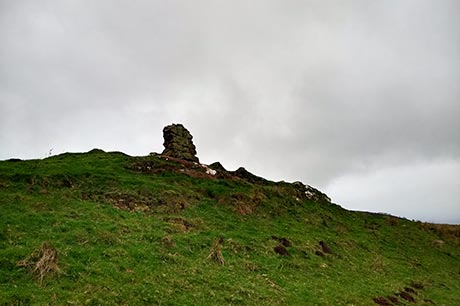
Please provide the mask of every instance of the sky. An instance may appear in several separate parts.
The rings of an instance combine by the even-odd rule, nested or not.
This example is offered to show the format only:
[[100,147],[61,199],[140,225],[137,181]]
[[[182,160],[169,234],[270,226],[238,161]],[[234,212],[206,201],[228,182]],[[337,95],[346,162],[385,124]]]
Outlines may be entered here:
[[275,181],[301,181],[327,193],[334,202],[348,209],[382,212],[416,220],[460,224],[460,17],[460,2],[456,0],[390,0],[386,1],[344,0],[198,0],[194,1],[88,0],[0,0],[0,160],[11,158],[33,159],[66,152],[83,152],[98,148],[108,151],[121,151],[131,155],[145,155],[163,150],[162,128],[170,123],[182,123],[192,132],[200,161],[209,164],[218,160],[230,171],[242,166],[256,174]]

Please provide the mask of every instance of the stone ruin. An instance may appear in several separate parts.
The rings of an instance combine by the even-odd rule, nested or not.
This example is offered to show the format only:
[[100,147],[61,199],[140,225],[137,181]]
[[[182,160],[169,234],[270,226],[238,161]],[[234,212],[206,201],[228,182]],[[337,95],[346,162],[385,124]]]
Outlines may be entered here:
[[197,156],[196,148],[192,140],[193,138],[189,131],[181,124],[173,124],[167,126],[163,128],[164,145],[165,149],[162,153],[162,155],[189,161],[199,163],[199,160]]

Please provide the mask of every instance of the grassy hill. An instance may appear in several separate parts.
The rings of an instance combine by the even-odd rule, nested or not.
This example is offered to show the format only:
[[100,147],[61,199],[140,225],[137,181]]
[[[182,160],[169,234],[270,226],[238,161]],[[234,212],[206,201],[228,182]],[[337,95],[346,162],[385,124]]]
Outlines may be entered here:
[[384,215],[348,211],[328,201],[326,196],[299,183],[269,182],[242,169],[234,172],[226,171],[218,164],[211,165],[217,172],[197,164],[157,156],[131,157],[121,153],[94,150],[87,153],[75,154],[68,153],[40,160],[12,160],[0,162],[0,305],[460,305],[460,229],[455,226],[426,224]]

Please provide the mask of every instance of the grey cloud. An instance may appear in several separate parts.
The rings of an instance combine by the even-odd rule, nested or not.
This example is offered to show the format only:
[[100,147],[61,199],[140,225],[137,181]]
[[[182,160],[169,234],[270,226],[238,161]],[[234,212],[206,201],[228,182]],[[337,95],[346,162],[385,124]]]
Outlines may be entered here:
[[[458,200],[460,193],[457,185],[460,180],[460,164],[458,160],[426,164],[412,163],[399,167],[382,169],[363,175],[348,175],[338,178],[328,187],[328,191],[333,193],[342,198],[342,203],[346,208],[358,210],[369,210],[369,203],[377,200],[386,203],[384,212],[376,207],[372,210],[389,213],[399,216],[404,216],[411,219],[458,224],[460,223],[460,206]],[[358,191],[355,186],[361,186]]]
[[201,161],[207,162],[219,160],[229,168],[244,166],[259,174],[273,179],[301,180],[325,189],[338,178],[356,174],[364,175],[416,161],[421,164],[435,164],[447,160],[457,160],[460,155],[459,91],[460,71],[460,21],[457,17],[460,6],[457,1],[405,1],[401,2],[349,1],[95,1],[5,1],[0,3],[0,158],[18,157],[42,157],[52,146],[56,152],[88,150],[97,147],[139,155],[162,150],[161,129],[170,122],[182,122],[192,131]]

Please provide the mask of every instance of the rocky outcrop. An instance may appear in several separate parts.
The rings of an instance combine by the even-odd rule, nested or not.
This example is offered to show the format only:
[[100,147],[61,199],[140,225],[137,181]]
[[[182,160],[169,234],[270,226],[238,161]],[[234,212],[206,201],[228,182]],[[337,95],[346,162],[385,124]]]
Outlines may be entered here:
[[197,155],[196,148],[192,140],[193,138],[189,131],[181,124],[174,124],[167,126],[163,129],[164,145],[165,148],[161,155],[163,155],[194,162],[199,162]]
[[252,183],[267,183],[268,181],[261,177],[255,175],[248,171],[243,167],[241,167],[236,170],[237,171],[230,172],[234,175],[238,177],[248,181]]
[[208,167],[217,171],[222,172],[227,172],[227,171],[224,167],[220,162],[215,162],[211,164]]
[[294,182],[293,184],[299,192],[305,196],[308,199],[314,202],[326,202],[330,203],[332,201],[331,200],[328,196],[317,189],[312,187],[309,185],[305,185],[301,182]]

